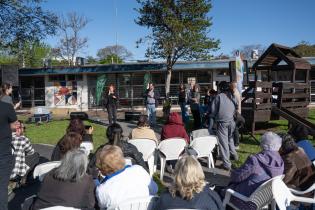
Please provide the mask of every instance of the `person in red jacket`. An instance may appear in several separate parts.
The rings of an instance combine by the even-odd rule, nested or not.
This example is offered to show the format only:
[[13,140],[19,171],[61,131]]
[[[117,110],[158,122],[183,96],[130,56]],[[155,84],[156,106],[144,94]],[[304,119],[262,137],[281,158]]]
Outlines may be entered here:
[[178,137],[183,138],[185,139],[188,144],[189,142],[189,136],[188,136],[183,123],[182,118],[178,113],[174,112],[171,112],[173,113],[170,113],[167,123],[163,126],[161,134],[161,140]]

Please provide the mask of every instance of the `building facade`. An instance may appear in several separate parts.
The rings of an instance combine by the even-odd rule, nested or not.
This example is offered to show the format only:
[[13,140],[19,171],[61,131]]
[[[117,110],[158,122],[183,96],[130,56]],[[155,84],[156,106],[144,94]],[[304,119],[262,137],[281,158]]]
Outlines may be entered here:
[[[99,107],[96,103],[96,82],[99,75],[106,74],[106,80],[105,87],[113,83],[116,87],[120,100],[120,107],[125,108],[131,108],[143,105],[144,78],[149,76],[151,81],[155,84],[156,89],[160,92],[162,101],[165,96],[166,65],[163,63],[130,63],[132,64],[106,65],[97,65],[70,67],[36,68],[29,68],[19,69],[19,89],[22,99],[22,103],[23,107],[45,106],[49,108],[63,108],[74,109],[80,111],[85,111],[89,109]],[[212,88],[216,89],[216,84],[221,81],[230,81],[230,73],[229,64],[231,60],[213,60],[202,62],[179,62],[174,65],[170,89],[170,94],[173,104],[177,104],[177,98],[178,88],[181,83],[186,84],[193,82],[198,83],[201,88],[201,94],[205,95],[207,89]],[[312,64],[312,68],[310,76],[311,82],[311,100],[315,103],[315,58],[305,58]],[[254,80],[249,70],[248,80]],[[258,75],[258,80],[263,80],[264,75]],[[250,68],[254,61],[252,61],[247,63]]]

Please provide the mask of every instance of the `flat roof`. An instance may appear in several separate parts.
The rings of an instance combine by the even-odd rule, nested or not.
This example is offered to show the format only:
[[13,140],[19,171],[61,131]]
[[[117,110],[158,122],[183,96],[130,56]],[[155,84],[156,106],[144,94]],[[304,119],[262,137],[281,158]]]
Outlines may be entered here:
[[[149,63],[126,63],[122,64],[90,65],[69,67],[67,66],[60,67],[42,68],[25,68],[19,69],[19,75],[22,76],[45,75],[68,74],[96,73],[115,73],[132,72],[155,71],[166,71],[166,66],[165,62],[151,62]],[[173,66],[173,70],[188,70],[225,69],[229,69],[229,62],[236,59],[226,59],[224,60],[196,61],[184,61],[178,62]],[[315,57],[304,57],[311,65],[315,66]],[[250,68],[256,60],[247,61]]]

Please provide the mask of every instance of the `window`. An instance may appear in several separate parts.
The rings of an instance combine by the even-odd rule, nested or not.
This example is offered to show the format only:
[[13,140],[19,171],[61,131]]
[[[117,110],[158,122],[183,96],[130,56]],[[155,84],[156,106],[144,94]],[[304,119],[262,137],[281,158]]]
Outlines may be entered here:
[[217,76],[229,76],[229,70],[227,69],[223,69],[221,70],[217,70]]
[[67,80],[70,81],[82,81],[83,79],[83,75],[81,74],[71,74],[67,75]]
[[50,82],[59,81],[66,81],[65,75],[49,75],[49,80]]
[[207,71],[197,71],[197,82],[200,83],[211,83],[212,79],[212,74],[211,70]]
[[146,74],[142,73],[134,73],[132,76],[132,84],[135,85],[143,85],[144,83],[144,75]]
[[152,81],[155,85],[158,84],[165,84],[166,75],[165,72],[152,72],[151,75]]

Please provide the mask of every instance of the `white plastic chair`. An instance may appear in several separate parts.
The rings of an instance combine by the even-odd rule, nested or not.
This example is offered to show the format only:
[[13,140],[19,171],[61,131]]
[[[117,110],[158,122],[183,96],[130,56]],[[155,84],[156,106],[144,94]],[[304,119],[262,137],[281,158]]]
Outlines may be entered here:
[[132,159],[128,157],[125,157],[125,165],[132,165]]
[[197,158],[206,157],[208,158],[208,167],[211,168],[211,167],[214,168],[214,162],[212,154],[213,150],[218,143],[218,140],[216,136],[211,135],[211,136],[198,137],[191,141],[190,146],[193,149],[197,152]]
[[[297,196],[292,193],[292,189],[290,190],[283,181],[282,179],[276,179],[272,181],[272,190],[275,201],[277,205],[280,210],[285,210],[290,207],[290,203],[293,201],[295,201],[305,203],[315,204],[315,198],[312,198]],[[294,191],[297,192],[299,191]]]
[[208,129],[197,129],[199,130],[195,130],[191,132],[190,141],[191,139],[191,141],[195,139],[195,138],[208,136],[210,135],[212,134],[210,134]]
[[94,147],[92,142],[83,142],[80,144],[80,148],[81,148],[85,151],[86,155],[88,155],[93,151]]
[[106,209],[109,210],[154,210],[158,199],[158,197],[154,196],[149,196],[147,197],[143,197],[127,199],[127,200],[121,203],[116,206],[111,206]]
[[52,162],[48,162],[37,165],[34,170],[33,175],[34,179],[36,179],[38,177],[40,181],[43,181],[45,175],[53,169],[58,167],[60,165],[61,161],[50,161]]
[[156,153],[157,145],[156,141],[149,139],[133,139],[128,141],[129,143],[135,145],[133,146],[137,147],[138,151],[142,153],[144,161],[148,163],[149,170],[150,174],[151,177],[155,171],[156,167],[155,165]]
[[231,196],[233,196],[244,201],[245,202],[251,202],[255,204],[257,208],[257,209],[261,209],[267,205],[271,204],[271,209],[274,210],[276,209],[276,207],[272,191],[272,184],[273,180],[279,179],[282,180],[284,176],[280,175],[268,180],[265,182],[260,186],[248,197],[241,194],[229,188],[226,192],[225,197],[223,201],[223,205],[225,209],[227,204],[228,205],[235,209],[239,210],[243,210],[232,204],[230,200]]
[[181,154],[184,150],[186,145],[186,140],[182,138],[170,138],[162,141],[160,143],[158,147],[159,151],[160,151],[159,154],[161,167],[160,174],[160,180],[163,180],[164,172],[167,160],[177,160],[179,159]]

